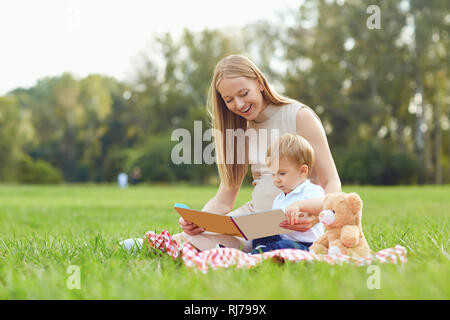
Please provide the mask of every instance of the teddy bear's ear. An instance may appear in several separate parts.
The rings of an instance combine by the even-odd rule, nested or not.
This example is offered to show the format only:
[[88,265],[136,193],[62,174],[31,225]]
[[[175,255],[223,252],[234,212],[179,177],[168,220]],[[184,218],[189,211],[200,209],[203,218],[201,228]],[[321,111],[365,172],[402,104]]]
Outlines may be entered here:
[[325,202],[334,194],[332,193],[328,193],[325,195],[324,202]]
[[361,211],[363,203],[362,200],[358,194],[353,192],[353,193],[348,194],[347,197],[348,201],[349,201],[353,208],[355,213]]
[[324,202],[326,202],[326,201],[337,197],[341,195],[342,194],[344,193],[340,192],[336,192],[334,193],[328,193],[325,195]]

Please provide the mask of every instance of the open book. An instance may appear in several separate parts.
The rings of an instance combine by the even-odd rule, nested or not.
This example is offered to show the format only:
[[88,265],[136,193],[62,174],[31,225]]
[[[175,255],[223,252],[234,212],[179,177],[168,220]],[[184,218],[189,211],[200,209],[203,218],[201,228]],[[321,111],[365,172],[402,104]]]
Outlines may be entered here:
[[175,205],[174,208],[180,215],[185,220],[193,223],[207,231],[233,236],[242,237],[248,240],[269,236],[288,233],[293,231],[278,226],[282,221],[286,220],[284,212],[280,209],[241,214],[232,216],[219,214],[197,210],[190,209],[185,206],[179,206]]

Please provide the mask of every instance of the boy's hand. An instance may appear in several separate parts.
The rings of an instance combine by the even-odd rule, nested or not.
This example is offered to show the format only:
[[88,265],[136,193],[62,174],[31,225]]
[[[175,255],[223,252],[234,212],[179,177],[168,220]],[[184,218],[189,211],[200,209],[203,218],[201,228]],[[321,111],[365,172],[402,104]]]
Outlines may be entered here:
[[285,209],[285,213],[286,219],[278,226],[294,231],[305,232],[312,228],[315,224],[319,222],[318,216],[313,214],[309,214],[305,212],[302,212],[302,208],[301,205],[302,201],[294,203],[289,206]]
[[290,225],[298,224],[299,220],[300,208],[300,206],[298,202],[292,204],[286,208],[285,213],[287,223]]
[[285,213],[286,219],[289,225],[292,225],[299,224],[302,220],[304,218],[308,215],[307,214],[300,212],[294,212],[293,210]]
[[292,216],[296,213],[300,213],[301,211],[300,203],[298,202],[296,202],[287,207],[285,210],[286,215],[288,215]]

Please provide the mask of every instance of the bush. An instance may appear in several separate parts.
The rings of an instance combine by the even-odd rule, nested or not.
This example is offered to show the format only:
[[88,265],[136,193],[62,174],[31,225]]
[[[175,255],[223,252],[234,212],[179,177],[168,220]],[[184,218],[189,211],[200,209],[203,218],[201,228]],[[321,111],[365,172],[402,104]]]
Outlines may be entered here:
[[42,184],[56,184],[61,183],[64,181],[62,173],[60,170],[54,167],[49,163],[45,161],[41,160],[34,161],[31,157],[27,156],[23,156],[19,161],[17,169],[17,180],[19,183]]
[[172,148],[179,142],[171,141],[170,135],[151,136],[140,148],[136,148],[127,152],[127,159],[123,169],[130,175],[134,167],[140,167],[142,174],[142,181],[155,182],[171,182],[186,181],[199,184],[208,183],[211,178],[217,174],[217,168],[215,164],[211,165],[203,164],[183,164],[177,165],[172,162],[171,158]]
[[342,183],[384,185],[409,184],[417,183],[418,175],[418,168],[416,156],[412,154],[399,150],[393,144],[378,142],[369,142],[363,143],[355,144],[347,148],[336,148],[333,153]]

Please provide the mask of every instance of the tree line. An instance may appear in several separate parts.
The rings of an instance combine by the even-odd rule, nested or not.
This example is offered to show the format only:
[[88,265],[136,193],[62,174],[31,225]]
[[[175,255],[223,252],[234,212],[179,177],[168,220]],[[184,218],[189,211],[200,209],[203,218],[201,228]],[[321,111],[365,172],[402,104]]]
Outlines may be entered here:
[[173,130],[184,127],[193,133],[194,121],[203,121],[205,130],[209,123],[206,110],[206,97],[215,64],[223,57],[230,54],[244,54],[254,60],[278,91],[311,106],[321,117],[338,170],[343,183],[374,184],[397,184],[450,183],[450,120],[448,70],[450,60],[448,56],[450,24],[449,4],[445,1],[373,1],[380,8],[380,29],[369,29],[366,24],[369,17],[364,1],[343,1],[307,0],[293,12],[285,12],[279,21],[259,21],[238,29],[206,29],[198,33],[186,29],[178,39],[166,33],[153,38],[153,49],[141,53],[134,80],[126,82],[98,74],[77,78],[69,73],[41,79],[32,87],[15,89],[0,98],[0,181],[26,183],[91,182],[114,182],[119,172],[131,173],[134,168],[140,167],[143,181],[204,183],[217,182],[218,177],[215,165],[174,165],[170,159],[171,151],[175,144],[170,138]]

